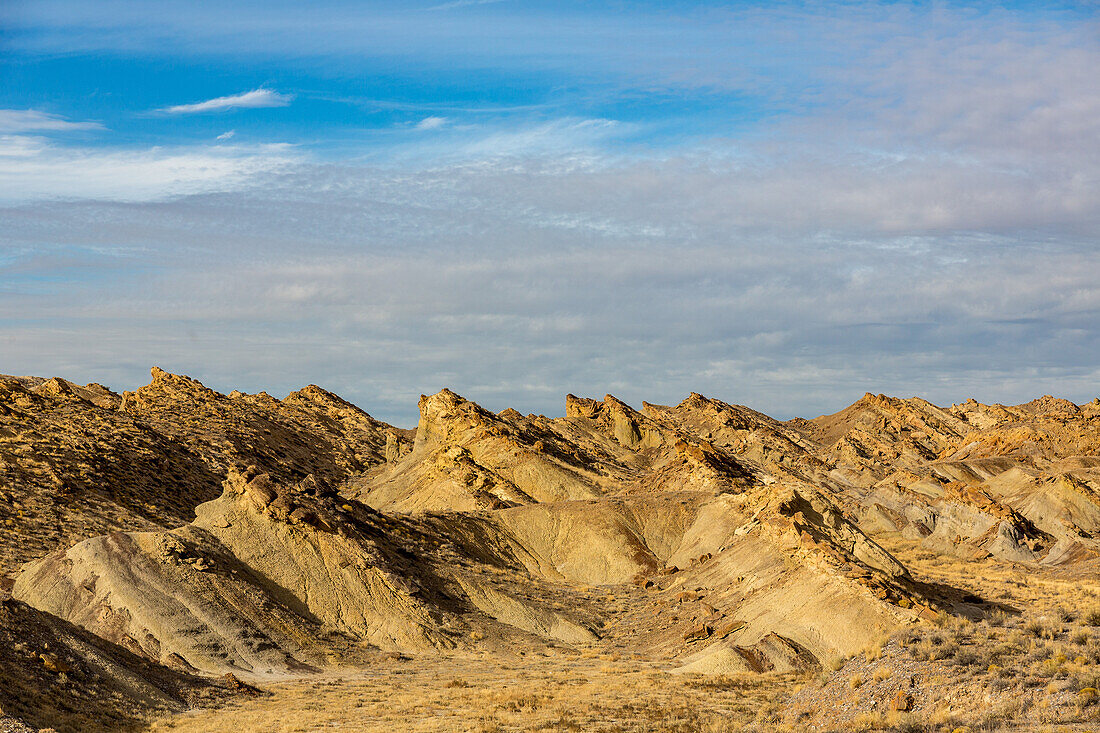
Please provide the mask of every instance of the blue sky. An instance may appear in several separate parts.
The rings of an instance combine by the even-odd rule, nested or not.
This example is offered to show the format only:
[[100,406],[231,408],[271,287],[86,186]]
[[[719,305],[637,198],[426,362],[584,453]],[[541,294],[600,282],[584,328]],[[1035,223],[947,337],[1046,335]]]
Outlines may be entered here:
[[414,422],[416,396],[448,386],[491,407],[560,414],[565,392],[674,403],[693,389],[785,417],[835,411],[868,390],[954,401],[968,397],[1012,403],[1050,392],[1083,402],[1100,394],[1100,132],[1100,5],[1081,3],[538,3],[514,1],[393,3],[67,2],[14,0],[0,12],[0,372],[46,374],[133,388],[154,363],[221,387],[282,392],[316,381],[397,424]]

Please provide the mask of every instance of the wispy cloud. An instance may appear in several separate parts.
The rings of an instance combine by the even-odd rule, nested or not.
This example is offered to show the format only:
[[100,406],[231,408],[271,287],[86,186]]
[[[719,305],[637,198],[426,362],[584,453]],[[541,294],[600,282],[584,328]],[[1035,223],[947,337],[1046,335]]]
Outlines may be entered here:
[[228,140],[235,136],[235,130],[229,130],[217,136],[216,140],[222,140],[220,141]]
[[29,132],[33,131],[46,132],[61,132],[85,130],[101,130],[105,129],[102,124],[92,121],[71,121],[62,116],[31,109],[20,110],[16,109],[0,109],[0,132],[7,133]]
[[[899,236],[866,230],[831,241],[770,218],[768,230],[729,227],[716,210],[694,207],[692,199],[714,181],[696,166],[674,161],[652,166],[560,172],[511,161],[416,171],[311,164],[260,179],[260,187],[144,204],[41,204],[4,213],[10,233],[27,251],[50,252],[60,225],[68,245],[131,247],[134,272],[152,264],[157,275],[113,279],[111,288],[81,281],[90,267],[48,281],[42,297],[43,266],[25,260],[23,280],[6,274],[5,283],[39,288],[37,297],[8,295],[3,306],[35,313],[34,324],[0,323],[8,360],[34,373],[72,362],[74,377],[128,388],[145,381],[149,363],[165,362],[217,386],[286,391],[318,379],[383,418],[415,425],[416,396],[448,385],[491,406],[561,415],[563,393],[615,394],[630,401],[676,402],[694,389],[781,415],[831,413],[867,390],[921,394],[942,403],[973,395],[988,401],[1021,401],[1048,391],[1084,401],[1096,396],[1098,346],[1089,336],[1100,310],[1100,257],[1088,240],[1037,250],[1008,238]],[[628,225],[662,223],[669,234],[627,236],[615,227],[556,227],[555,220],[596,215]]]
[[45,139],[37,136],[17,135],[0,135],[0,157],[28,157],[39,154],[47,147]]
[[0,202],[40,199],[81,199],[129,202],[162,200],[173,196],[235,190],[247,186],[262,173],[272,174],[293,162],[302,160],[293,147],[280,144],[253,146],[227,146],[221,145],[121,150],[34,145],[33,142],[0,139]]
[[530,124],[509,125],[485,131],[479,136],[472,137],[456,148],[454,153],[469,157],[486,156],[490,157],[539,155],[548,153],[592,150],[612,140],[629,134],[638,127],[633,124],[625,124],[615,120],[600,118],[587,119],[567,117]]
[[177,105],[163,108],[159,111],[171,114],[189,114],[227,110],[237,108],[267,108],[288,106],[293,99],[293,95],[283,94],[264,88],[258,88],[253,90],[239,94],[219,97],[196,103]]
[[438,11],[454,9],[465,7],[483,5],[496,4],[507,0],[451,0],[451,1],[424,8],[428,11]]
[[420,130],[429,130],[438,129],[447,124],[449,118],[437,116],[430,116],[422,119],[416,124],[415,129]]

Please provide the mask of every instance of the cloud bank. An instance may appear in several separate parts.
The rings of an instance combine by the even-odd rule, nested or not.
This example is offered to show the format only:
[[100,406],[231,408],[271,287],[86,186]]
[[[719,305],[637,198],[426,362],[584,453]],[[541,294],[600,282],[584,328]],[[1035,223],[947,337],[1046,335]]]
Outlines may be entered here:
[[[986,400],[1021,401],[1044,391],[1090,400],[1098,382],[1096,327],[1100,314],[1100,253],[1073,213],[1015,211],[994,197],[992,206],[975,206],[949,187],[938,168],[886,175],[795,160],[769,175],[689,157],[640,163],[582,156],[568,164],[557,157],[471,161],[417,170],[297,162],[222,190],[141,203],[26,204],[4,212],[23,254],[7,262],[0,304],[36,319],[0,328],[11,359],[128,386],[140,381],[149,362],[188,372],[220,387],[284,390],[319,379],[386,419],[412,424],[417,395],[449,386],[494,407],[559,414],[565,391],[671,403],[696,390],[760,407],[781,416],[832,411],[868,390],[921,395],[947,403],[973,395]],[[833,183],[808,208],[801,196],[826,174]],[[1014,183],[991,176],[971,183],[1011,193]]]

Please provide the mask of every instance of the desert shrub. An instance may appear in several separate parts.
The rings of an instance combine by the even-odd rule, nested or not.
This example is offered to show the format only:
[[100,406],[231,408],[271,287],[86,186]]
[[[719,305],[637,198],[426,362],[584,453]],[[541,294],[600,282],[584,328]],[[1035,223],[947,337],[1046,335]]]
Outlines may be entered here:
[[1045,644],[1036,644],[1027,654],[1024,659],[1025,663],[1030,664],[1035,664],[1043,662],[1049,658],[1050,654]]
[[960,648],[954,657],[954,661],[957,665],[969,667],[974,666],[990,666],[987,664],[982,664],[983,660],[981,655],[976,651],[972,649]]
[[989,654],[996,660],[1008,659],[1021,654],[1023,650],[1020,646],[1009,641],[1005,641],[989,649]]
[[1090,626],[1100,626],[1100,606],[1089,610],[1084,616],[1084,622]]
[[1049,656],[1041,662],[1041,672],[1055,679],[1063,679],[1067,677],[1068,673],[1065,667],[1067,660],[1066,656],[1056,650],[1050,652]]
[[976,727],[980,730],[999,730],[1006,726],[1004,724],[1019,717],[1023,710],[1023,703],[1019,700],[1011,700],[1003,704],[982,714]]
[[751,688],[755,681],[749,677],[722,675],[717,676],[709,676],[689,681],[686,685],[691,688],[718,691],[725,691]]
[[1089,688],[1100,689],[1100,672],[1090,671],[1080,673],[1074,676],[1072,682],[1073,686],[1079,689],[1085,689]]
[[959,654],[960,648],[959,644],[953,641],[948,641],[935,648],[935,655],[932,659],[949,659],[955,657]]
[[1079,690],[1077,697],[1077,704],[1081,707],[1088,707],[1096,704],[1100,698],[1100,692],[1094,687],[1086,687]]
[[921,641],[921,635],[917,630],[911,629],[902,629],[894,634],[891,638],[903,646],[910,646]]
[[1045,691],[1050,695],[1054,695],[1069,689],[1072,687],[1072,683],[1069,679],[1065,679],[1058,681],[1053,681],[1048,684]]
[[502,706],[504,709],[516,712],[537,710],[544,701],[543,697],[536,694],[521,695],[505,702]]
[[855,716],[849,723],[850,730],[858,732],[871,731],[879,731],[883,730],[883,718],[881,714],[875,713],[862,713]]
[[986,668],[1000,667],[999,663],[1004,661],[1004,657],[997,654],[996,648],[984,647],[977,650],[975,653],[977,657],[977,665]]
[[924,720],[917,716],[912,714],[902,714],[894,723],[889,730],[899,733],[922,733],[928,729]]
[[864,682],[863,678],[861,674],[858,673],[853,675],[849,679],[849,687],[854,690],[862,686]]
[[948,641],[942,637],[933,637],[923,640],[918,644],[912,647],[912,654],[919,661],[934,661],[953,657],[958,652],[959,646],[953,641]]

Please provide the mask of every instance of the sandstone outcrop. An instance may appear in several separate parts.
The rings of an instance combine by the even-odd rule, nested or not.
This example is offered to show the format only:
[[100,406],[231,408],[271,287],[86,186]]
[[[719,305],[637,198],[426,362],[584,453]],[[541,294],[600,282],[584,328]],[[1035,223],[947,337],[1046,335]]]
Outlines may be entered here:
[[971,557],[990,554],[1015,562],[1057,564],[1072,558],[1097,557],[1100,549],[1095,533],[1100,515],[1100,473],[1096,456],[1100,448],[1100,424],[1095,409],[1048,397],[1017,406],[983,405],[972,400],[944,409],[915,398],[904,400],[869,394],[842,412],[812,420],[814,437],[821,442],[830,472],[830,488],[870,531],[900,531],[936,550]]

